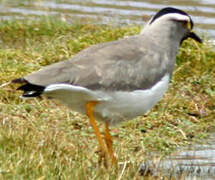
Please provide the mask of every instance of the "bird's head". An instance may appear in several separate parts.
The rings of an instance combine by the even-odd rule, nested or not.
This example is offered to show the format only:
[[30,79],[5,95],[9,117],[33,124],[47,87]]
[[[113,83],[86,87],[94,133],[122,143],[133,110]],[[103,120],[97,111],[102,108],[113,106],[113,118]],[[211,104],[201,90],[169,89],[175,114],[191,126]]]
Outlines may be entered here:
[[170,38],[175,39],[175,38],[179,40],[180,42],[181,43],[188,38],[191,38],[195,40],[200,43],[202,42],[202,41],[199,36],[194,33],[193,30],[194,24],[192,18],[185,12],[181,10],[174,8],[170,7],[166,7],[168,8],[161,9],[156,15],[152,17],[146,26],[146,29],[148,26],[150,30],[151,28],[149,27],[152,27],[158,34],[159,32],[161,37],[163,35],[161,34],[165,32],[169,33]]

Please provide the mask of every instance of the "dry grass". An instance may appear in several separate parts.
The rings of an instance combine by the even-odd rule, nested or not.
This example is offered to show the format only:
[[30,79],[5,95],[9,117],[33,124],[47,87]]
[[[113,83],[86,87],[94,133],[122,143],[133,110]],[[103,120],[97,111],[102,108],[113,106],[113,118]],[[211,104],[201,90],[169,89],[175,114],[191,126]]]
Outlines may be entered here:
[[[0,179],[117,179],[143,179],[139,174],[139,166],[144,160],[152,158],[151,152],[156,152],[162,156],[171,152],[175,149],[186,144],[202,140],[207,137],[208,133],[214,129],[215,119],[215,56],[214,49],[207,43],[200,45],[191,40],[184,43],[178,56],[176,69],[168,92],[163,99],[151,112],[144,116],[112,128],[112,133],[114,137],[114,147],[119,163],[118,173],[114,169],[106,170],[102,167],[98,167],[97,143],[92,129],[89,125],[87,118],[70,110],[54,101],[43,98],[39,99],[25,100],[19,98],[20,92],[15,91],[16,87],[11,85],[0,88]],[[126,27],[115,27],[99,25],[76,23],[72,25],[56,20],[46,18],[36,21],[0,21],[0,84],[34,71],[45,65],[69,58],[81,50],[93,44],[114,40],[128,35],[137,34],[141,28],[136,26]]]

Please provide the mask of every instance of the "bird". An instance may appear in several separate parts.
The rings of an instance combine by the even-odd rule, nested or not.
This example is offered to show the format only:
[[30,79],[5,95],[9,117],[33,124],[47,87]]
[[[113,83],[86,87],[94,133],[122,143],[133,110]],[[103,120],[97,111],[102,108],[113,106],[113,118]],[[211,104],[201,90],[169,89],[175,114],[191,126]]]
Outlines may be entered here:
[[[44,67],[23,77],[19,77],[12,80],[11,83],[16,83],[20,84],[17,90],[23,90],[22,98],[33,98],[43,95],[49,98],[58,100],[73,110],[87,116],[93,129],[99,144],[100,152],[99,160],[103,160],[106,167],[110,164],[117,164],[117,160],[113,148],[113,141],[110,132],[110,125],[118,124],[124,121],[130,120],[142,115],[148,111],[160,101],[167,90],[175,65],[177,53],[183,41],[190,38],[202,44],[202,40],[193,30],[194,24],[191,16],[184,11],[173,7],[165,7],[156,13],[143,28],[139,34],[113,41],[93,45],[81,51],[70,59],[58,62]],[[97,125],[97,120],[105,123],[104,139]]]

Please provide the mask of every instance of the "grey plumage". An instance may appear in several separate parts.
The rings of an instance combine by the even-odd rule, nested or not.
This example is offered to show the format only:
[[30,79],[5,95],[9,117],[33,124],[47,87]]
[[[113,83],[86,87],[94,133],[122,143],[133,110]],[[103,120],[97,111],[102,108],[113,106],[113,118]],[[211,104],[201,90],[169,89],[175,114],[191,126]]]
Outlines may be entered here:
[[[154,52],[153,50],[148,50],[144,48],[145,36],[140,35],[138,36],[132,37],[113,42],[98,45],[90,48],[82,52],[70,60],[57,63],[46,67],[37,72],[27,75],[24,79],[33,84],[45,86],[56,83],[67,83],[84,87],[95,90],[108,90],[106,91],[118,90],[129,91],[137,89],[144,89],[149,88],[163,76],[167,70],[167,67],[162,69],[162,65],[168,58],[166,54]],[[161,69],[160,71],[155,71],[155,69]],[[156,48],[156,44],[152,45]],[[168,70],[172,72],[172,68]],[[157,59],[152,61],[155,57]]]
[[[87,115],[94,130],[100,146],[101,154],[99,159],[104,158],[104,165],[107,166],[108,153],[112,160],[112,164],[118,165],[113,152],[111,136],[109,132],[109,124],[116,124],[133,118],[142,115],[153,107],[163,96],[167,89],[174,67],[177,51],[182,41],[189,37],[201,42],[200,38],[191,31],[193,24],[192,19],[183,11],[172,8],[164,8],[156,14],[139,35],[134,36],[116,41],[95,45],[79,53],[71,59],[48,66],[23,78],[13,80],[14,83],[24,83],[18,89],[24,91],[23,97],[35,97],[42,94],[59,100],[75,111],[82,113]],[[106,123],[105,130],[105,146],[100,133],[96,124],[95,119],[100,120]]]
[[[29,83],[42,86],[46,86],[55,83],[67,83],[86,87],[93,90],[97,89],[110,90],[118,90],[129,91],[137,89],[144,89],[149,88],[161,78],[168,71],[172,72],[174,61],[179,44],[161,47],[154,34],[154,37],[150,36],[146,33],[143,34],[127,38],[112,42],[105,43],[93,46],[83,51],[82,51],[70,60],[57,63],[50,65],[38,71],[24,77]],[[171,54],[167,54],[162,51],[169,47],[171,50]]]
[[[180,45],[181,41],[189,37],[189,30],[185,28],[182,28],[180,23],[168,20],[159,21],[153,18],[153,23],[150,22],[143,30],[141,34],[116,41],[96,45],[92,46],[87,49],[80,52],[70,60],[64,61],[47,66],[38,71],[28,75],[21,79],[27,83],[27,84],[36,85],[35,87],[45,87],[51,84],[64,83],[85,87],[92,90],[97,90],[112,91],[116,90],[127,91],[131,91],[139,89],[146,89],[150,88],[162,78],[167,72],[171,75],[174,68],[175,60],[178,49]],[[21,87],[19,89],[28,91],[25,85],[25,88]],[[13,82],[19,82],[16,78]],[[189,16],[190,19],[193,27],[193,22]],[[160,13],[159,17],[164,14]],[[187,15],[183,11],[183,15]],[[33,90],[32,87],[29,91]]]

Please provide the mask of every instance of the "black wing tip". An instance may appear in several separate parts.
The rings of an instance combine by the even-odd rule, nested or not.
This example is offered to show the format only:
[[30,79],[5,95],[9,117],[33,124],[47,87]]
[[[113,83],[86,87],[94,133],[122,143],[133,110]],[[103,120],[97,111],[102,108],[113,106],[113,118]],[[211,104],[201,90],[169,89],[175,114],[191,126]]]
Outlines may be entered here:
[[19,90],[24,91],[24,93],[22,95],[23,98],[37,97],[41,95],[43,92],[45,88],[44,86],[37,85],[29,83],[26,79],[22,78],[18,78],[13,80],[10,82],[15,83],[23,84],[16,89]]
[[35,97],[40,96],[43,92],[45,88],[44,86],[35,85],[33,84],[32,84],[29,83],[25,84],[19,87],[17,90],[21,90],[25,92],[23,93],[22,97],[30,98],[28,97]]
[[43,92],[33,91],[27,91],[23,93],[21,97],[24,98],[28,98],[39,97],[42,93]]

